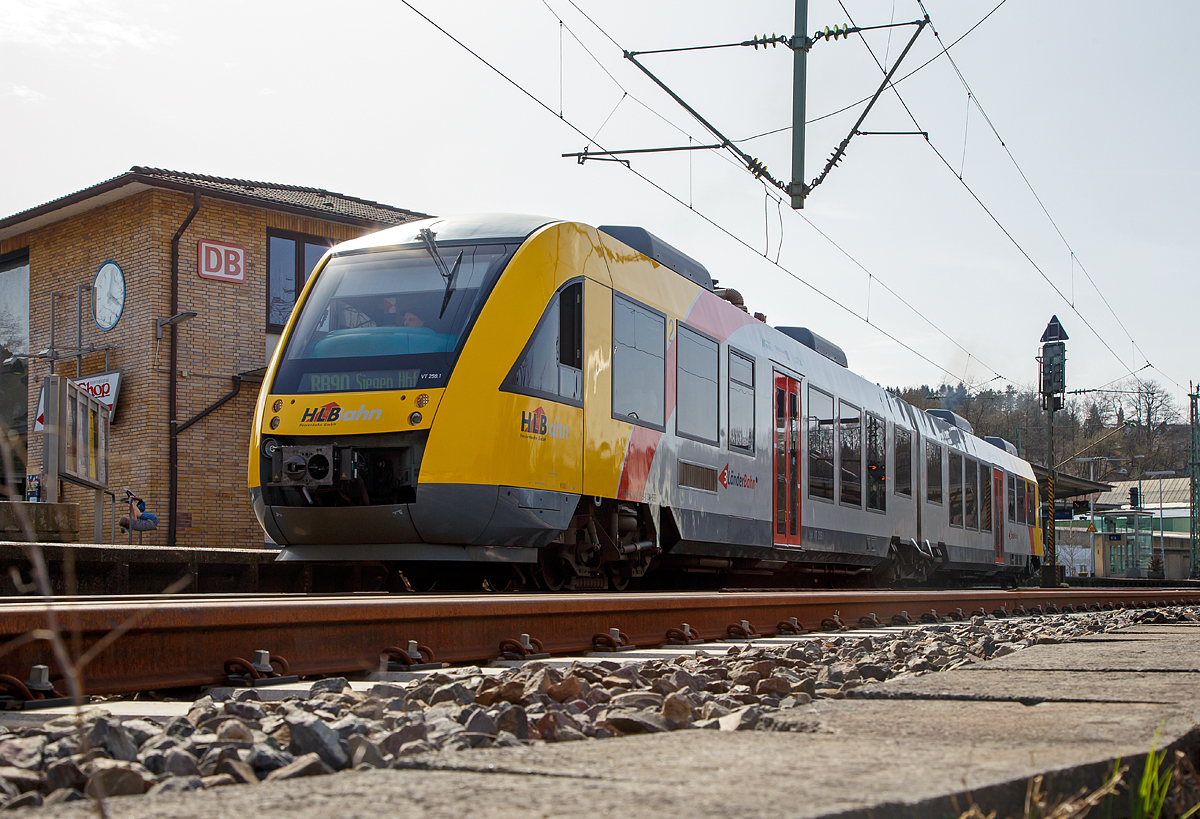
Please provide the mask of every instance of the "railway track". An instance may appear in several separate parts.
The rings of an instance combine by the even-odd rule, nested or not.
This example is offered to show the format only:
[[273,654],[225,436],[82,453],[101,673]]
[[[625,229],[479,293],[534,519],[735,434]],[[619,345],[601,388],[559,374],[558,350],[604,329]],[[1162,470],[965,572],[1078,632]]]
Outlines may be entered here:
[[551,655],[591,650],[595,637],[616,629],[636,646],[657,646],[668,642],[668,631],[687,625],[695,638],[713,639],[743,632],[765,636],[788,631],[793,621],[805,630],[849,628],[872,620],[886,624],[984,612],[1004,615],[1074,610],[1200,603],[1200,591],[1189,589],[1020,589],[1014,590],[780,592],[758,591],[545,595],[205,595],[27,598],[0,603],[0,673],[24,681],[36,665],[50,666],[52,679],[58,675],[48,641],[28,637],[48,627],[47,608],[53,607],[65,639],[76,657],[117,627],[129,629],[90,662],[82,674],[87,694],[110,694],[224,683],[227,663],[264,650],[283,660],[292,675],[351,674],[377,670],[386,649],[417,644],[431,648],[439,662],[483,663],[499,656],[501,643],[528,635]]

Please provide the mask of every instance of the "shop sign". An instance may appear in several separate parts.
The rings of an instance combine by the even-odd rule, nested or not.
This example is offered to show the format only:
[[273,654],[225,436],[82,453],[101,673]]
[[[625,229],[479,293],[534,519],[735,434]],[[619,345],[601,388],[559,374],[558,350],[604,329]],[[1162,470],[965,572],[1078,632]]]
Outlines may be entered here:
[[245,281],[245,262],[246,252],[244,247],[210,240],[199,240],[198,245],[198,271],[201,278],[220,281],[240,283]]
[[[109,409],[109,420],[111,424],[115,417],[115,408],[120,382],[120,370],[86,377],[73,382],[92,397],[104,404]],[[42,432],[44,428],[44,412],[45,392],[44,385],[39,395],[37,410],[33,428],[34,433]]]

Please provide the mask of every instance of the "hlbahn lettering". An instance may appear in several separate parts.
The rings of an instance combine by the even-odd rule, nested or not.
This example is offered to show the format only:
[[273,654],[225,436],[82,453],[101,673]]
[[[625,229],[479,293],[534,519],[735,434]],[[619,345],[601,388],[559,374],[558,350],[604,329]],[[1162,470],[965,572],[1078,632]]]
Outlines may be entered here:
[[569,439],[569,429],[568,425],[549,420],[543,408],[539,407],[531,412],[521,412],[521,432],[524,437],[548,438],[556,438],[564,440]]
[[348,421],[377,420],[383,415],[381,409],[369,409],[363,404],[356,410],[345,410],[334,401],[320,407],[306,408],[303,413],[300,424],[320,424],[333,423],[340,420]]

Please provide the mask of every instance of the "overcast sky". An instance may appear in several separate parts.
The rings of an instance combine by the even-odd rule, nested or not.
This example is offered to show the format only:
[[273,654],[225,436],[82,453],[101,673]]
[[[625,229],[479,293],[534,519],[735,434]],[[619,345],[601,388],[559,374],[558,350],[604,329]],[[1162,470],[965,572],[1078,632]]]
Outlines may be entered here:
[[[542,102],[543,108],[398,1],[169,3],[110,0],[0,0],[0,122],[4,122],[0,216],[16,213],[141,165],[322,188],[433,214],[513,210],[597,224],[639,224],[703,263],[773,324],[806,326],[843,347],[854,370],[883,385],[956,383],[1036,386],[1039,337],[1053,313],[1068,331],[1068,388],[1098,388],[1135,371],[1170,388],[1183,410],[1188,379],[1200,379],[1194,331],[1200,251],[1195,36],[1200,26],[1200,2],[1008,1],[951,51],[981,113],[944,55],[896,87],[928,136],[860,136],[798,215],[722,154],[711,151],[632,157],[632,167],[685,205],[615,163],[562,159],[588,144],[572,124],[608,150],[710,143],[713,138],[629,62],[620,51],[732,42],[793,29],[794,4],[567,0],[412,0],[414,5]],[[791,51],[741,48],[643,57],[644,63],[728,137],[738,140],[791,125]],[[808,116],[810,121],[869,96],[883,77],[861,37],[816,44],[809,55]],[[994,9],[999,0],[925,0],[942,44],[954,42]],[[862,111],[862,106],[808,125],[805,177],[812,180]],[[919,20],[917,0],[843,0],[856,25]],[[790,178],[791,134],[787,131],[739,144],[784,180]],[[861,130],[918,131],[894,93],[885,92]],[[865,41],[889,68],[915,30],[911,26],[870,32]],[[810,0],[808,31],[850,22],[838,2]],[[924,30],[895,76],[903,76],[940,52],[939,39]]]

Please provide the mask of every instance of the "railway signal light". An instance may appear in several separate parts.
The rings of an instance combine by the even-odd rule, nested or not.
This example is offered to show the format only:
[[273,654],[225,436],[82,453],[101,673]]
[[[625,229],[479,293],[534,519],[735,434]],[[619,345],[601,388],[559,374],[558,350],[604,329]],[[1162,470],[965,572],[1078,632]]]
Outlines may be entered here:
[[1042,349],[1041,366],[1041,393],[1045,396],[1051,396],[1065,391],[1065,343],[1058,341],[1045,344]]
[[1129,497],[1131,508],[1137,509],[1141,507],[1140,500],[1140,490],[1136,487],[1132,487],[1129,491]]

